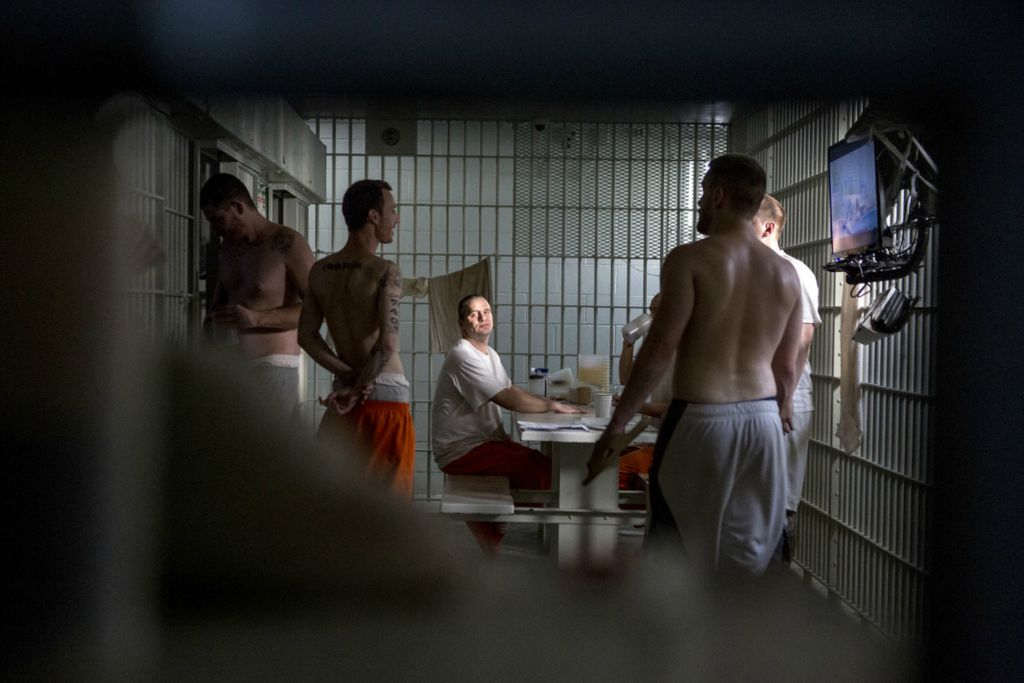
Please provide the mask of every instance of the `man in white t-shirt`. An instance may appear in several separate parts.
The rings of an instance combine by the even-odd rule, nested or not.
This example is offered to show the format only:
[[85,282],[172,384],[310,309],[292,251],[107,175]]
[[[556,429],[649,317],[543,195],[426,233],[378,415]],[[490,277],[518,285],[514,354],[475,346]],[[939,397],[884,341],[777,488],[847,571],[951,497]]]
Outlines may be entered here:
[[792,547],[794,517],[800,502],[806,467],[813,407],[811,384],[811,369],[808,356],[815,329],[821,322],[818,306],[819,289],[813,272],[801,261],[787,254],[780,248],[779,239],[786,220],[786,211],[775,198],[766,194],[754,219],[754,224],[761,241],[793,265],[799,277],[801,289],[802,325],[797,364],[800,374],[793,401],[793,430],[786,434],[788,451],[787,462],[787,491],[786,500],[787,536],[783,551],[785,558],[788,562]]
[[[510,440],[503,427],[500,408],[527,413],[555,412],[562,413],[584,412],[551,399],[533,395],[512,384],[497,354],[488,344],[493,328],[492,310],[484,297],[474,294],[463,298],[458,304],[458,317],[462,338],[448,353],[437,381],[431,413],[433,455],[440,469],[448,474],[508,475],[512,488],[547,489],[551,487],[551,460],[540,452]],[[487,522],[467,522],[468,526],[484,552],[497,554],[504,533],[504,525]]]

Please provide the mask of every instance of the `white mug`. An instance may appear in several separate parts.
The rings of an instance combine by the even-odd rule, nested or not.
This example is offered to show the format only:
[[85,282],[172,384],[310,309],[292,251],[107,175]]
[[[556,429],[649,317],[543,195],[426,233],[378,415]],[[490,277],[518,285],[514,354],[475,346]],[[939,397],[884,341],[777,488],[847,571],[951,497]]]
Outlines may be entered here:
[[595,412],[595,416],[599,418],[610,418],[612,406],[612,394],[605,392],[595,392],[593,396]]

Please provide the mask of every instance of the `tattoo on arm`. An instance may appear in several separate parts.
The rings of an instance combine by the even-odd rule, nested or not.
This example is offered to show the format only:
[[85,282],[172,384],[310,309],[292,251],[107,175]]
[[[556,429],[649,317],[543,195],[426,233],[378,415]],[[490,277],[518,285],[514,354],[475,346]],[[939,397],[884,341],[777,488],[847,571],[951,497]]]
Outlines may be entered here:
[[398,310],[400,298],[401,286],[401,275],[397,268],[390,269],[382,276],[379,283],[381,295],[388,297],[387,329],[381,331],[397,335],[399,328],[399,319]]
[[398,313],[401,289],[401,275],[397,268],[392,266],[381,277],[378,282],[378,305],[387,307],[387,313],[382,315],[378,339],[371,350],[363,369],[358,378],[357,384],[363,384],[376,378],[383,370],[393,353],[391,349],[385,349],[385,336],[398,336],[399,317]]

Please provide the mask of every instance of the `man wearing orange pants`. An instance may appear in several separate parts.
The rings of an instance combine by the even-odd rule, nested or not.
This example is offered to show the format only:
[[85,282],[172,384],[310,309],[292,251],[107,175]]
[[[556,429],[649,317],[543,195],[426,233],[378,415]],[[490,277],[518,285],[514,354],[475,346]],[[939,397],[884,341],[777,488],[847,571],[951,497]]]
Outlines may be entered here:
[[[369,453],[364,469],[366,482],[384,486],[400,496],[411,500],[415,454],[414,427],[409,407],[410,393],[398,351],[398,306],[402,285],[401,274],[396,264],[376,256],[378,245],[392,242],[399,219],[390,184],[380,180],[361,180],[349,187],[344,196],[342,210],[350,234],[346,245],[339,251],[316,262],[310,272],[308,296],[304,300],[299,326],[299,344],[317,363],[335,374],[333,392],[320,402],[328,407],[316,437],[333,448],[351,442],[352,435],[364,449],[348,449],[352,453]],[[330,347],[319,332],[325,319],[336,349]]]

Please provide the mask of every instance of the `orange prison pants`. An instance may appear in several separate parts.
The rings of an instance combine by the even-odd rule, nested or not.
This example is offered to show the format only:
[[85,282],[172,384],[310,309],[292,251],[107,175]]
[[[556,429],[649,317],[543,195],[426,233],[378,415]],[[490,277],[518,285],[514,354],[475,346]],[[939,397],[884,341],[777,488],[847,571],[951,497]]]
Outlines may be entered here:
[[353,434],[358,445],[362,446],[368,455],[364,471],[364,481],[369,484],[385,487],[395,494],[408,500],[412,499],[415,456],[415,440],[413,420],[408,402],[365,401],[344,415],[339,415],[331,409],[326,412],[318,428],[317,440],[334,449],[346,443],[349,434]]
[[[510,440],[495,440],[482,443],[442,469],[444,473],[456,475],[468,474],[508,476],[511,488],[530,489],[551,489],[551,460],[541,452]],[[467,525],[479,545],[487,554],[497,554],[505,531],[505,525],[491,522],[469,521]]]
[[639,490],[643,488],[637,475],[649,473],[653,460],[653,445],[647,446],[630,447],[625,450],[619,460],[619,489],[626,490]]

